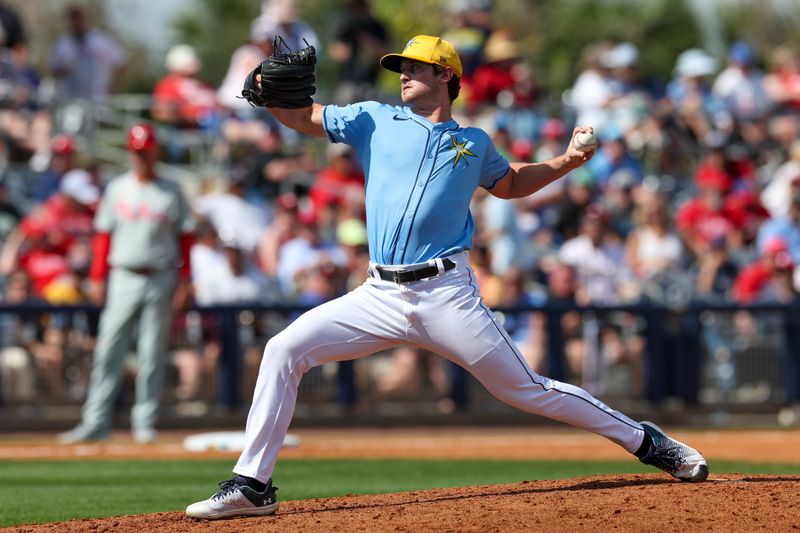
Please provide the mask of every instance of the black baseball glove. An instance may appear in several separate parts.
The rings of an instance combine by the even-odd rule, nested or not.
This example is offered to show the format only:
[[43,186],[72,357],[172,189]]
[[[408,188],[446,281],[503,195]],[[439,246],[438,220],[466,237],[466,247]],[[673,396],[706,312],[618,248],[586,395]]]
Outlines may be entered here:
[[[281,38],[276,37],[273,43],[273,54],[252,71],[246,78],[242,92],[242,97],[248,101],[253,107],[302,108],[312,105],[313,101],[311,97],[315,92],[315,82],[314,69],[316,62],[316,56],[314,47],[310,45],[293,53]],[[257,90],[255,80],[256,74],[261,74],[261,91]]]

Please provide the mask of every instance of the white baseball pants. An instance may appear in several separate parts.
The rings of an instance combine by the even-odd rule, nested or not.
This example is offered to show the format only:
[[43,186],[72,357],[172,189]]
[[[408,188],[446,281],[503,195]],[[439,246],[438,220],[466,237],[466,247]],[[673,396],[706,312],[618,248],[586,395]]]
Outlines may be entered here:
[[494,315],[483,303],[465,251],[450,257],[458,266],[445,272],[439,264],[440,274],[433,278],[405,284],[398,284],[377,278],[373,266],[369,269],[372,277],[352,292],[308,311],[268,342],[265,349],[246,426],[246,445],[234,469],[235,473],[266,482],[272,475],[278,453],[294,412],[299,382],[305,372],[324,363],[355,359],[403,344],[410,344],[435,352],[465,368],[497,398],[524,411],[548,417],[605,436],[633,454],[643,442],[644,432],[640,424],[607,406],[580,388],[540,376],[529,367]]

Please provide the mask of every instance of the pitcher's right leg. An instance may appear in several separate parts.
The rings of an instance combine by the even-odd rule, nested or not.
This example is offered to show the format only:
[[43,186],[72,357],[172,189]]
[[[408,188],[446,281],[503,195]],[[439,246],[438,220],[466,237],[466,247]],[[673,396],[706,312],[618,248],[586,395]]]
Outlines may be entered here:
[[365,284],[345,296],[321,305],[305,313],[278,335],[270,339],[265,349],[246,426],[246,445],[233,472],[265,482],[271,477],[277,455],[289,426],[294,410],[300,378],[310,369],[323,363],[355,359],[392,347],[403,341],[405,319],[385,291]]
[[308,370],[323,363],[354,359],[397,345],[404,340],[405,320],[400,309],[394,302],[390,291],[365,284],[349,294],[308,311],[267,343],[261,364],[250,411],[247,418],[245,447],[234,469],[235,477],[221,484],[219,491],[207,499],[188,506],[186,512],[189,517],[209,519],[272,514],[278,509],[278,503],[271,478],[278,452],[281,447],[294,411],[300,378]]

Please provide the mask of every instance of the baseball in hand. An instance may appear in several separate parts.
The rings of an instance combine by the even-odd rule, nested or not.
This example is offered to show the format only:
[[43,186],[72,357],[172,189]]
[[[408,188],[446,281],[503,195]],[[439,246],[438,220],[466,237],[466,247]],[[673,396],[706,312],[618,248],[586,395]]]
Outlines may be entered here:
[[583,152],[590,152],[596,149],[597,145],[597,141],[596,137],[593,133],[589,132],[578,132],[573,139],[573,145],[576,150]]

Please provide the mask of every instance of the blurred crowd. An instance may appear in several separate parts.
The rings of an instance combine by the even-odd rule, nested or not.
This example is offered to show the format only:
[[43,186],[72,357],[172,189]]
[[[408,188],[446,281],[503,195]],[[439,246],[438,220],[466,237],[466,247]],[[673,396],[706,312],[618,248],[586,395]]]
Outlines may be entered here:
[[[516,35],[491,17],[491,0],[450,2],[451,28],[442,36],[455,45],[464,66],[461,98],[455,103],[458,123],[485,128],[509,160],[540,161],[563,152],[574,125],[593,126],[600,142],[590,163],[530,197],[514,201],[498,200],[484,191],[473,199],[476,234],[471,258],[485,302],[490,306],[609,305],[648,302],[680,307],[695,301],[722,303],[793,302],[800,284],[800,50],[790,47],[758,51],[745,41],[732,42],[724,59],[697,47],[680,52],[669,80],[650,76],[639,67],[647,50],[629,42],[601,41],[586,48],[580,73],[563,95],[539,84]],[[368,260],[362,170],[349,147],[300,141],[262,109],[253,109],[239,97],[244,76],[270,54],[277,35],[293,49],[314,44],[322,62],[336,62],[338,78],[326,101],[341,104],[367,98],[397,103],[397,96],[380,93],[378,59],[406,36],[390,36],[386,22],[376,19],[367,0],[349,0],[330,42],[322,42],[292,0],[264,0],[261,15],[252,22],[249,41],[232,51],[229,68],[222,80],[203,80],[201,60],[193,46],[178,43],[165,54],[165,75],[153,86],[150,119],[163,130],[213,132],[229,163],[227,174],[205,184],[191,202],[198,224],[191,259],[195,303],[202,305],[291,302],[311,306],[342,294],[366,280]],[[107,179],[75,136],[58,131],[58,112],[75,99],[99,101],[113,94],[128,53],[79,6],[66,10],[64,35],[54,43],[46,66],[39,72],[28,63],[25,26],[12,9],[0,1],[0,131],[6,168],[25,168],[22,180],[0,179],[0,274],[4,282],[3,302],[79,303],[88,301],[85,292],[94,210]],[[567,359],[574,374],[586,371],[587,355],[599,349],[607,361],[629,363],[635,383],[641,388],[641,324],[625,313],[597,323],[565,313],[562,321]],[[535,370],[546,371],[546,323],[538,313],[503,313],[505,326]],[[56,359],[47,343],[64,341],[39,324],[37,359],[51,366]],[[164,159],[180,163],[181,147],[165,135]],[[397,390],[399,372],[378,387],[388,393]],[[398,355],[398,370],[415,358],[404,352]],[[444,389],[441,370],[433,369],[433,382]]]

